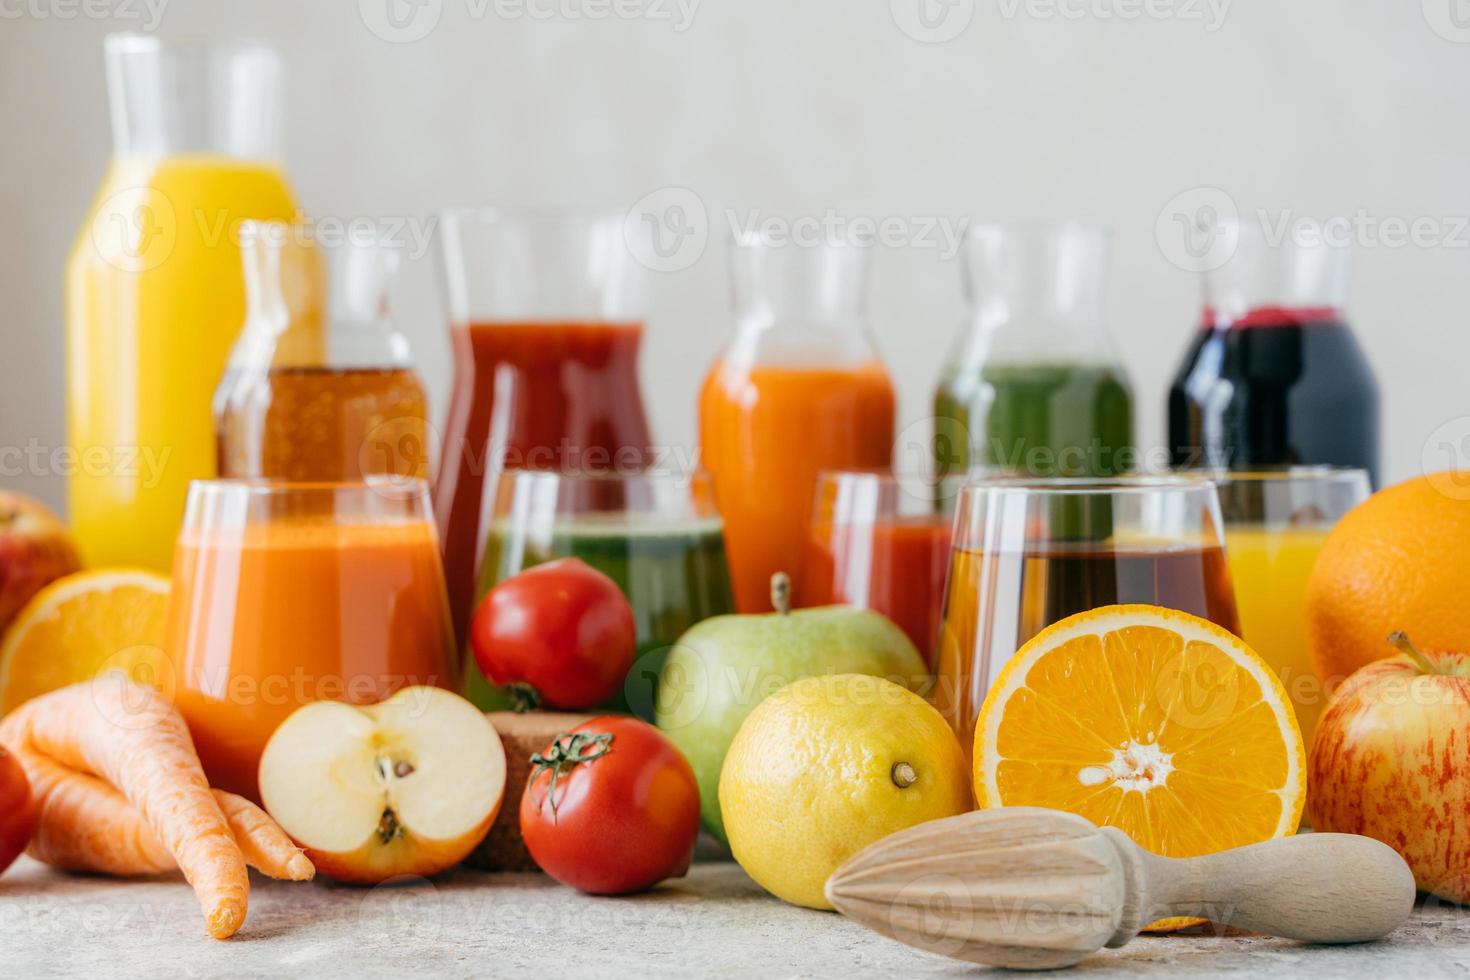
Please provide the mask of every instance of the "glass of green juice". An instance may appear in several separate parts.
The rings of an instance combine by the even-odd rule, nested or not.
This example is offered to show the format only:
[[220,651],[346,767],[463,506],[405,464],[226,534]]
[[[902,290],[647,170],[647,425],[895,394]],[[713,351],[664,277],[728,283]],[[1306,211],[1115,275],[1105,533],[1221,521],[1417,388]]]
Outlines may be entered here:
[[[734,611],[722,521],[714,503],[711,481],[705,472],[616,474],[510,470],[500,476],[491,507],[480,564],[476,601],[500,582],[534,565],[565,557],[577,557],[611,577],[630,599],[637,631],[637,656],[621,696],[605,707],[652,720],[658,676],[668,651],[687,628],[706,618]],[[471,656],[467,671],[469,699],[486,711],[509,707],[509,700],[482,676]]]

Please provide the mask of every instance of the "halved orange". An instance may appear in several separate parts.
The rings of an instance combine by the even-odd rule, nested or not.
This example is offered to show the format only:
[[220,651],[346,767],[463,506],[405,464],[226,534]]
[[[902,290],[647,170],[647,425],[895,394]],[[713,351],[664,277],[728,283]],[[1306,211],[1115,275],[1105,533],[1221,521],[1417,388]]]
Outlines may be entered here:
[[83,571],[58,579],[32,597],[13,621],[0,644],[0,715],[41,694],[95,677],[104,670],[121,669],[136,681],[155,685],[166,684],[173,678],[161,648],[170,582],[167,577],[145,569],[109,568]]
[[[1306,787],[1304,743],[1288,696],[1274,672],[1240,639],[1215,624],[1182,612],[1143,604],[1101,607],[1067,618],[1042,631],[1016,652],[993,683],[977,719],[973,758],[975,793],[980,807],[1042,806],[1078,813],[1097,824],[1118,827],[1145,849],[1170,857],[1190,857],[1295,833],[1302,815]],[[1178,927],[1188,921],[1166,920],[1154,928]]]

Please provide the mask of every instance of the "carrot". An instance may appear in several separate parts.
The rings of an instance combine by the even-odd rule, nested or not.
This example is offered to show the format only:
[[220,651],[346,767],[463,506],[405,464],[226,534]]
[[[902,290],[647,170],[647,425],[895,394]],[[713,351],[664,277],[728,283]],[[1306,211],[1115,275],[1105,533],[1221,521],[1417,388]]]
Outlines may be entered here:
[[315,876],[315,868],[311,861],[291,840],[281,827],[263,810],[247,799],[216,789],[214,795],[248,864],[273,878],[296,881],[309,881]]
[[[195,890],[211,937],[226,939],[242,926],[248,907],[248,878],[244,858],[216,799],[212,796],[182,717],[155,690],[135,684],[119,673],[108,673],[92,681],[64,688],[28,701],[0,721],[0,739],[15,748],[48,756],[60,765],[99,777],[117,788],[152,829]],[[79,847],[96,847],[81,828],[76,828]]]
[[[65,870],[99,872],[119,876],[151,876],[175,870],[175,861],[146,822],[119,791],[94,776],[66,769],[44,756],[22,749],[14,753],[26,771],[39,812],[38,828],[26,852],[35,859]],[[314,877],[314,867],[277,824],[259,808],[243,798],[215,789],[213,794],[248,865],[278,879],[305,881]]]
[[38,808],[37,828],[26,852],[39,861],[70,871],[92,871],[121,876],[145,876],[165,873],[177,868],[172,856],[120,792],[96,777],[71,770],[23,747],[13,751],[25,770]]

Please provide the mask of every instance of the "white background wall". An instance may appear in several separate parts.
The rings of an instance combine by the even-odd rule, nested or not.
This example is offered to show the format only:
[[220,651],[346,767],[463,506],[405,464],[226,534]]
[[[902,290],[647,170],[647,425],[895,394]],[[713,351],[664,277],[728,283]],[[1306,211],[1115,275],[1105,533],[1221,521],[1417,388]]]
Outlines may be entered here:
[[[1470,234],[1454,219],[1470,214],[1470,4],[1457,0],[1217,0],[989,0],[925,0],[951,40],[930,44],[904,32],[920,0],[701,0],[686,26],[670,0],[634,18],[589,19],[561,0],[423,0],[408,33],[431,28],[421,40],[396,44],[374,33],[390,0],[153,0],[162,36],[261,36],[281,46],[290,72],[289,169],[302,202],[318,215],[425,214],[448,204],[515,203],[624,206],[663,186],[691,188],[710,216],[711,246],[687,271],[657,277],[643,381],[661,440],[693,442],[696,385],[727,330],[726,210],[790,217],[836,210],[851,215],[1094,219],[1115,229],[1108,312],[1134,381],[1144,444],[1162,440],[1165,389],[1197,318],[1198,284],[1160,248],[1154,225],[1173,198],[1195,187],[1220,187],[1245,215],[1261,208],[1312,217],[1363,212],[1376,219],[1431,219],[1439,244],[1392,247],[1368,232],[1358,253],[1351,313],[1385,390],[1387,476],[1417,473],[1426,442],[1470,433],[1466,370],[1470,360]],[[63,444],[61,277],[67,249],[102,175],[110,147],[100,43],[105,32],[154,26],[139,0],[0,0],[0,445]],[[877,254],[871,307],[880,344],[900,384],[904,421],[926,417],[930,388],[960,311],[958,267],[931,248]],[[405,269],[398,314],[442,408],[449,357],[434,261],[426,258]],[[40,472],[0,479],[61,505],[61,482]]]

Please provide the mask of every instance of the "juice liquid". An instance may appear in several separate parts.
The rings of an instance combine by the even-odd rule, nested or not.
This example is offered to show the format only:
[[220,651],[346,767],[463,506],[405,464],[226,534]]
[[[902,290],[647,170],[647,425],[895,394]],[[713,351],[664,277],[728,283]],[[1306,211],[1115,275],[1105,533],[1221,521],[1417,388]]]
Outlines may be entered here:
[[168,570],[190,480],[214,476],[216,451],[210,402],[245,316],[243,274],[235,227],[244,219],[290,220],[297,208],[281,171],[271,164],[205,156],[115,160],[69,256],[66,287],[68,441],[78,454],[78,465],[68,480],[70,520],[87,564],[132,564]]
[[1126,380],[1108,365],[1054,363],[1016,365],[986,364],[977,377],[952,373],[943,378],[935,395],[936,459],[940,474],[963,473],[976,463],[1043,477],[1116,475],[1131,468],[1129,458],[1133,444],[1131,394]]
[[365,476],[382,474],[427,478],[427,398],[416,374],[409,369],[343,369],[308,367],[273,369],[265,373],[246,370],[227,374],[216,401],[219,471],[224,477],[258,477],[297,482],[359,481]]
[[481,516],[490,511],[484,493],[487,476],[507,467],[538,469],[602,469],[642,465],[652,442],[639,388],[637,362],[643,329],[639,324],[592,322],[497,322],[453,325],[455,377],[434,491],[434,506],[442,542],[451,609],[457,633],[462,639],[472,610],[482,538]]
[[1197,615],[1238,634],[1239,626],[1230,573],[1221,547],[1126,548],[1088,543],[1074,545],[1048,544],[1015,551],[984,552],[968,549],[954,550],[945,602],[934,703],[969,747],[973,742],[973,725],[992,681],[1019,647],[1049,625],[1078,612],[1116,603],[1142,603],[1164,606]]
[[1244,640],[1277,672],[1294,706],[1305,742],[1309,744],[1327,700],[1326,686],[1316,677],[1306,653],[1304,605],[1308,577],[1331,529],[1312,527],[1269,528],[1259,525],[1228,525],[1226,531],[1227,551]]
[[1169,394],[1169,440],[1172,465],[1242,468],[1296,464],[1321,464],[1366,469],[1377,487],[1380,449],[1379,393],[1372,371],[1350,328],[1336,310],[1263,307],[1227,324],[1210,315],[1193,341],[1174,380]]
[[439,552],[432,528],[426,522],[340,523],[330,516],[259,524],[232,530],[185,529],[178,542],[164,647],[175,668],[175,702],[187,722],[211,785],[258,800],[257,767],[264,745],[277,726],[299,705],[320,699],[373,704],[403,687],[422,684],[459,689],[459,668],[445,604]]
[[744,613],[770,611],[770,577],[781,570],[790,574],[797,599],[806,594],[800,565],[809,534],[807,526],[818,473],[824,470],[889,468],[891,461],[895,422],[895,394],[886,370],[876,361],[853,367],[742,366],[717,362],[704,382],[700,402],[702,463],[712,476],[718,505],[724,520],[737,610]]
[[[656,517],[616,521],[596,517],[568,519],[552,528],[549,538],[530,539],[513,533],[508,523],[493,523],[487,535],[480,595],[496,583],[534,565],[564,557],[578,557],[610,577],[628,597],[633,611],[637,636],[637,657],[622,696],[611,705],[651,721],[658,677],[669,649],[688,628],[707,618],[733,611],[722,523],[717,519],[664,520]],[[487,709],[504,706],[500,695],[473,666],[468,669],[470,700]]]
[[875,610],[898,624],[925,656],[931,670],[935,665],[939,625],[945,582],[948,574],[952,521],[948,516],[922,517],[896,517],[869,523],[813,524],[802,568],[808,603],[814,605],[844,603]]

